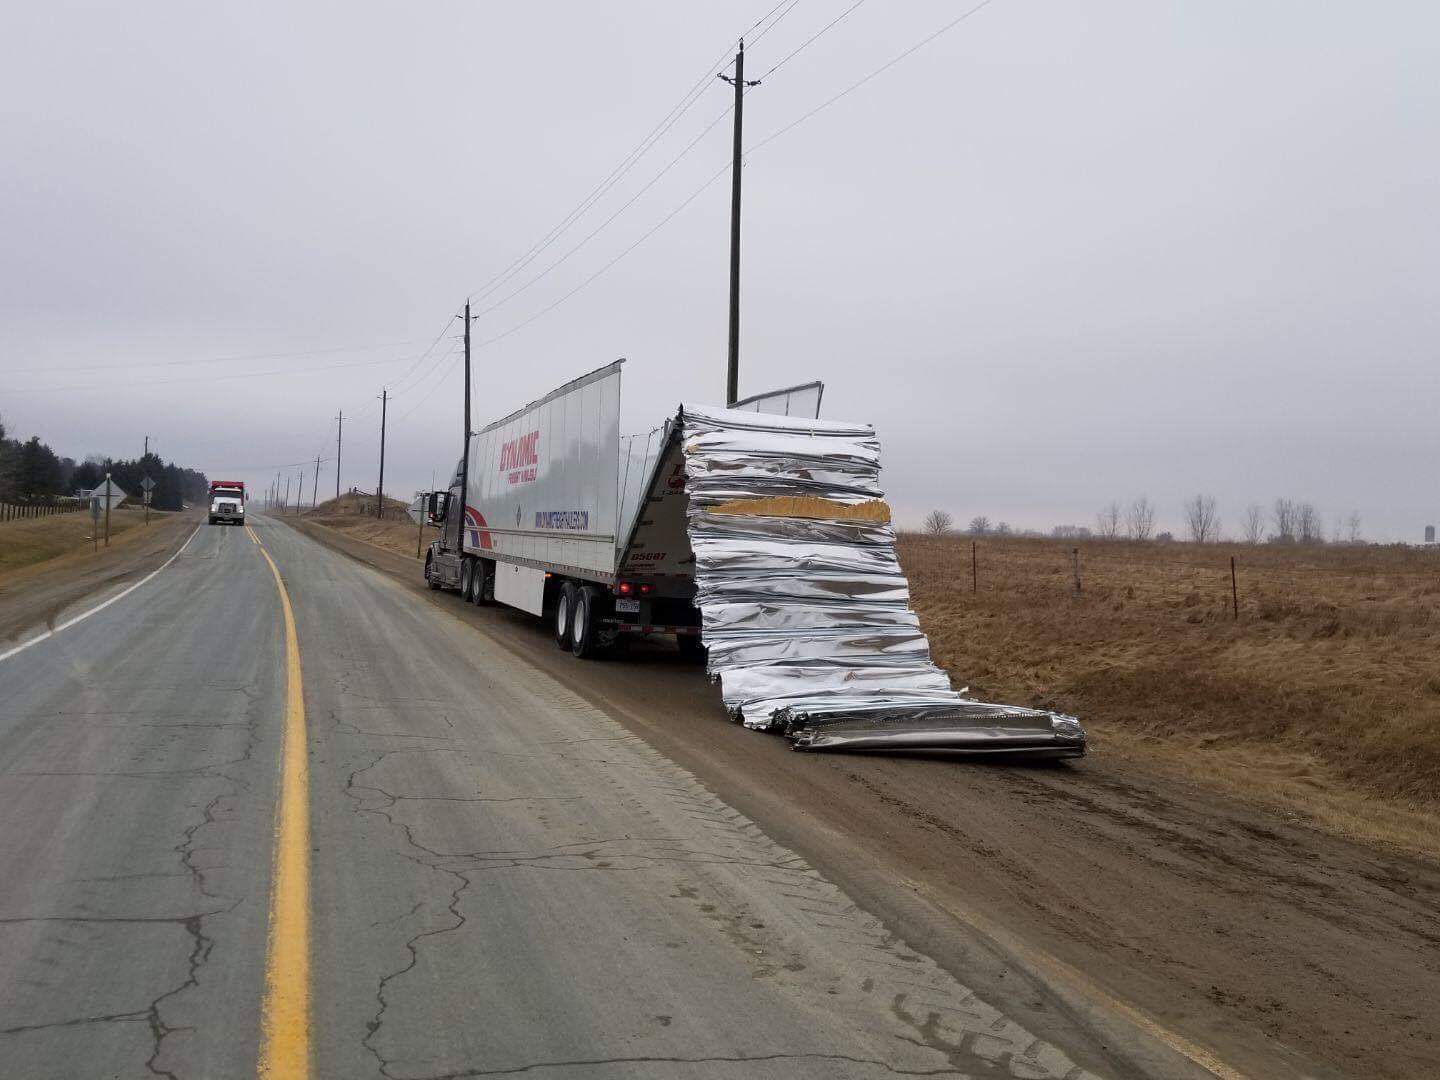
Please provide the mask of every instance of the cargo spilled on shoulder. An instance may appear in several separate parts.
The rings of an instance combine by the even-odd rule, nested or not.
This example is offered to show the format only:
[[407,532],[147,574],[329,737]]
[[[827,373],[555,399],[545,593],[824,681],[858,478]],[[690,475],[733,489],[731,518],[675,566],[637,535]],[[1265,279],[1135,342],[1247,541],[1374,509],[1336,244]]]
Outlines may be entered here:
[[647,434],[621,437],[618,423],[622,360],[580,377],[475,433],[447,491],[430,493],[426,515],[441,531],[427,553],[424,573],[431,588],[456,590],[468,603],[502,603],[550,621],[557,646],[585,659],[610,653],[634,636],[673,636],[682,652],[704,659],[730,716],[750,728],[782,734],[801,750],[933,749],[986,754],[1069,757],[1085,753],[1085,733],[1076,719],[1055,712],[975,701],[950,688],[950,679],[932,661],[895,554],[895,535],[879,483],[879,441],[869,424],[820,419],[821,383],[755,396],[728,408],[688,404]]

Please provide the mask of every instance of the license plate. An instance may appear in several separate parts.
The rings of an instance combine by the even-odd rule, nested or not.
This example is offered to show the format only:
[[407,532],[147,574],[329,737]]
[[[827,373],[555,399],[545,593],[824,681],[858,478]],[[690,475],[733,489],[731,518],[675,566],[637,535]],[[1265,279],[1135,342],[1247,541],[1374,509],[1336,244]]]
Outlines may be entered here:
[[625,613],[638,613],[640,610],[640,600],[632,599],[617,598],[615,602],[615,611]]

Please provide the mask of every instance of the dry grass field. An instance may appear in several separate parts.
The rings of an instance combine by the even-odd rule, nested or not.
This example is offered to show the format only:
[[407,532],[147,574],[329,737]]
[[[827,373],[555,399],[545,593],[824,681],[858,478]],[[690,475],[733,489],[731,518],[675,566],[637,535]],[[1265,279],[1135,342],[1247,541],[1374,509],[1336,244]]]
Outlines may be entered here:
[[[1080,541],[1081,593],[1075,592],[1071,542],[986,537],[978,540],[978,591],[972,591],[970,538],[904,535],[898,549],[937,662],[981,698],[1062,709],[1086,720],[1099,750],[1147,753],[1196,778],[1241,789],[1343,830],[1433,849],[1433,815],[1440,813],[1440,551],[1410,547],[1288,547]],[[1237,559],[1239,618],[1233,618],[1229,559]]]
[[[385,519],[376,518],[374,496],[357,496],[346,493],[338,498],[325,501],[314,509],[302,511],[304,520],[328,527],[377,546],[416,557],[418,527],[407,515],[407,503],[385,498]],[[422,544],[427,545],[438,536],[438,530],[426,527]],[[280,511],[270,511],[278,516]]]
[[[90,514],[84,511],[32,519],[22,519],[0,523],[0,576],[70,553],[91,548],[94,531]],[[124,534],[144,525],[145,513],[142,507],[125,506],[111,510],[110,531],[112,543]],[[152,526],[172,516],[168,513],[152,510],[149,515]]]

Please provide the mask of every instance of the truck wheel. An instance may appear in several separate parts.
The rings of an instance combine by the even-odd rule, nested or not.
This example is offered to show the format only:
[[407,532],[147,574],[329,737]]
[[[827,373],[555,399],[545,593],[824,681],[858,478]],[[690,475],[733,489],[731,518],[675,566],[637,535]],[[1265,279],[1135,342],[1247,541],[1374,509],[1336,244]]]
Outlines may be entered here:
[[601,652],[600,632],[601,628],[599,617],[601,604],[599,591],[594,585],[585,585],[578,589],[572,618],[571,641],[571,651],[577,658],[593,658]]
[[554,635],[557,646],[563,650],[571,647],[572,616],[577,602],[577,591],[573,583],[565,582],[558,595],[555,614]]
[[424,571],[424,578],[430,590],[439,590],[441,586],[434,573],[433,555],[427,555]]
[[459,592],[462,599],[468,601],[470,596],[472,577],[472,563],[468,559],[462,562],[460,574]]
[[494,602],[495,587],[496,579],[494,561],[482,559],[476,564],[483,569],[483,581],[482,586],[478,593],[476,603],[482,605],[488,605]]
[[493,590],[493,586],[488,581],[489,576],[485,561],[476,559],[473,564],[471,580],[471,592],[467,598],[472,604],[480,605],[484,603],[484,596],[487,586]]
[[216,525],[216,520],[212,515],[208,520],[208,524],[212,526]]

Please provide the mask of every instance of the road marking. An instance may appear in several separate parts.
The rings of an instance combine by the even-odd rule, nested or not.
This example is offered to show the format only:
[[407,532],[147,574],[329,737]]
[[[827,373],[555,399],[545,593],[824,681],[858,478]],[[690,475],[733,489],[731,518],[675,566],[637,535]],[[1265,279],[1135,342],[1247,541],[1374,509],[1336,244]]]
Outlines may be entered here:
[[263,551],[263,545],[261,545],[257,535],[248,523],[244,527],[246,532],[252,540],[257,546],[262,546]]
[[10,658],[107,608],[141,587],[167,568],[188,546],[200,529],[198,525],[177,551],[158,567],[140,580],[104,602],[4,652],[0,652],[0,662]]
[[280,572],[264,546],[255,540],[274,575],[284,616],[287,689],[281,760],[281,791],[275,820],[274,857],[266,962],[259,1074],[269,1080],[306,1080],[310,1071],[310,990],[309,967],[310,863],[307,741],[300,656],[292,606]]

